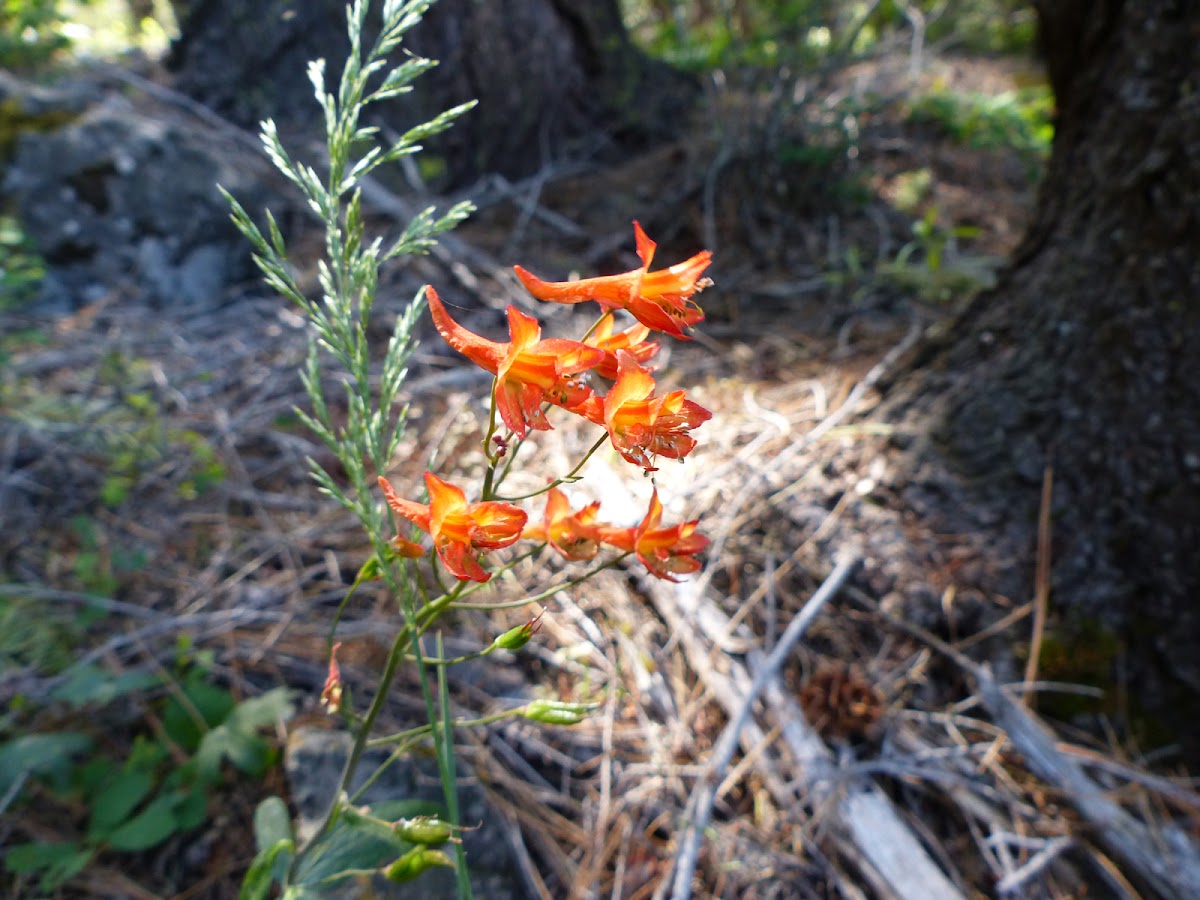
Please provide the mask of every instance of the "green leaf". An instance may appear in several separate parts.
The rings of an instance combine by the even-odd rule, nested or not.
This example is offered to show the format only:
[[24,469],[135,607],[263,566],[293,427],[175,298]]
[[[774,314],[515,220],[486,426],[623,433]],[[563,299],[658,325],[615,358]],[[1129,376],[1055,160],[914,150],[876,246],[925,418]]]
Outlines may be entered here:
[[286,857],[282,858],[285,853],[289,857],[295,850],[294,842],[289,838],[284,838],[259,852],[254,859],[243,881],[239,895],[239,900],[265,900],[268,896],[271,885],[275,880],[281,880],[281,876],[286,873],[286,868],[276,863],[286,863]]
[[159,795],[140,813],[110,833],[107,838],[107,843],[115,849],[126,851],[141,851],[155,846],[179,830],[179,824],[176,811],[181,799],[177,793],[173,792]]
[[39,886],[42,891],[50,892],[82,870],[92,858],[92,849],[82,849],[76,842],[36,842],[9,847],[6,853],[4,862],[6,870],[15,874],[28,874],[40,871],[43,873]]
[[272,745],[257,733],[258,729],[272,725],[291,716],[293,710],[289,691],[284,688],[277,688],[258,697],[249,699],[237,705],[223,723],[212,729],[202,738],[195,758],[202,779],[211,782],[217,778],[222,758],[228,758],[234,766],[244,773],[257,777],[265,773],[275,760]]
[[75,732],[57,732],[59,733],[25,735],[0,744],[0,796],[6,796],[20,778],[31,776],[51,776],[58,780],[65,779],[73,757],[89,749],[93,741],[85,735]]
[[92,814],[88,829],[88,840],[98,841],[126,820],[137,806],[147,797],[156,784],[151,773],[141,770],[121,772],[92,799]]
[[249,729],[272,726],[279,721],[285,721],[293,715],[294,708],[290,698],[292,692],[286,688],[276,688],[257,697],[245,700],[238,704],[228,718],[228,723],[236,728]]
[[292,837],[290,814],[284,801],[279,796],[271,796],[260,802],[254,813],[254,830],[257,847],[260,853],[273,847],[283,841],[290,841]]
[[176,815],[179,831],[189,831],[200,826],[208,818],[208,798],[204,787],[199,784],[195,784],[185,790],[176,810]]
[[223,721],[234,707],[235,702],[228,690],[204,681],[202,673],[194,673],[181,687],[187,703],[174,696],[168,698],[163,715],[163,726],[172,741],[189,751],[196,751],[205,732]]
[[301,885],[312,885],[350,869],[366,869],[375,868],[395,858],[397,851],[404,852],[412,845],[391,833],[386,836],[372,827],[357,827],[339,821],[332,831],[325,837],[303,858],[296,873],[296,882]]
[[236,727],[231,723],[218,726],[204,736],[195,758],[201,778],[210,783],[217,779],[222,759],[227,758],[238,770],[256,777],[266,772],[272,761],[271,745],[257,734]]
[[142,671],[130,671],[114,676],[95,666],[74,667],[68,673],[65,681],[51,694],[51,698],[77,708],[87,705],[103,706],[120,697],[159,686],[162,682],[155,674]]

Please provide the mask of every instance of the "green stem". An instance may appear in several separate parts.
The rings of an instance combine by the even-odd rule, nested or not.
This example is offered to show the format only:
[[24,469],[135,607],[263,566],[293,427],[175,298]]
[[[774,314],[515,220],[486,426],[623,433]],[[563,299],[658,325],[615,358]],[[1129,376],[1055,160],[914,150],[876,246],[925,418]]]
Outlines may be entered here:
[[549,598],[559,592],[575,586],[589,579],[605,569],[612,567],[630,555],[628,551],[588,570],[579,576],[547,589],[537,594],[514,601],[492,604],[469,604],[451,601],[447,604],[447,608],[459,610],[503,609],[516,608],[533,603],[537,603]]
[[493,498],[502,502],[514,502],[538,496],[547,492],[551,489],[566,483],[571,483],[578,480],[578,474],[590,459],[604,443],[608,437],[607,432],[595,442],[576,466],[566,475],[554,480],[544,487],[528,493],[509,497],[497,496]]
[[[523,706],[481,717],[466,719],[456,719],[451,722],[454,728],[463,728],[484,726],[522,715],[526,707]],[[366,744],[370,748],[389,745],[398,741],[406,741],[428,735],[431,729],[432,725],[426,725],[371,740]]]
[[[461,825],[461,818],[457,792],[457,776],[453,752],[453,738],[447,668],[438,668],[438,690],[441,733],[438,742],[442,749],[448,748],[448,752],[438,754],[438,758],[442,771],[442,779],[448,811],[449,824],[457,830]],[[472,891],[464,846],[461,841],[454,843],[455,870],[460,900],[472,900]],[[444,657],[444,648],[440,631],[435,639],[438,657]],[[434,733],[439,733],[436,727]]]
[[375,721],[384,707],[389,690],[406,647],[411,640],[411,627],[407,624],[398,631],[394,640],[379,683],[371,704],[356,734],[340,778],[338,787],[334,794],[319,826],[294,858],[291,869],[294,873],[299,862],[311,849],[317,840],[332,826],[342,802],[342,796],[348,794],[350,784],[367,743],[367,739]]

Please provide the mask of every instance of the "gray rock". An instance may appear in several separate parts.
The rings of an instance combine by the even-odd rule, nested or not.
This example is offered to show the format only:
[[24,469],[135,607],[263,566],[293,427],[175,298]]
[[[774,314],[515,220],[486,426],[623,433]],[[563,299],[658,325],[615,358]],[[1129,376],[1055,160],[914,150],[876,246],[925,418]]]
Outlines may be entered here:
[[264,160],[247,160],[245,151],[182,118],[168,123],[145,117],[117,97],[99,104],[55,131],[22,131],[3,186],[4,193],[15,199],[23,225],[53,274],[43,290],[42,309],[50,312],[87,303],[86,285],[102,284],[107,294],[144,299],[156,306],[179,305],[213,307],[222,303],[227,284],[256,277],[248,245],[230,222],[228,205],[217,189],[218,183],[231,191],[252,212],[270,204],[278,211],[284,204],[271,193],[274,177]]

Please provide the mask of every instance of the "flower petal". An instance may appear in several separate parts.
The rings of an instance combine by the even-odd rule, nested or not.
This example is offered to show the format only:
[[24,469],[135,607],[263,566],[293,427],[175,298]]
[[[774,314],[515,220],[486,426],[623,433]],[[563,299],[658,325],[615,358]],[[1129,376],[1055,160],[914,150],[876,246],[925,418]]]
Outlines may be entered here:
[[497,549],[509,546],[519,539],[527,521],[527,512],[511,504],[495,501],[485,501],[471,506],[470,515],[475,525],[472,537],[472,545],[486,549]]
[[647,236],[637,220],[633,220],[637,253],[643,264],[644,269],[648,271],[658,245]]
[[387,479],[379,475],[378,482],[383,491],[386,502],[390,508],[403,518],[411,522],[427,533],[431,533],[431,507],[401,498]]
[[438,295],[432,286],[426,286],[426,293],[432,318],[439,333],[451,347],[487,371],[496,374],[506,355],[507,345],[491,341],[465,329],[450,317]]

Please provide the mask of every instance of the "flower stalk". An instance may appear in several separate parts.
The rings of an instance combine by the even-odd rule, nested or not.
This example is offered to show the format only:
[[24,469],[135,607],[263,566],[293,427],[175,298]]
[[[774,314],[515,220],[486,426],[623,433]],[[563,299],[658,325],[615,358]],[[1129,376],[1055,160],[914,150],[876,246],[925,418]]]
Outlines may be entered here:
[[[412,80],[435,64],[415,56],[392,68],[386,61],[432,0],[385,0],[378,39],[362,51],[369,2],[354,0],[347,12],[350,53],[336,90],[327,90],[323,62],[312,62],[308,71],[326,128],[327,162],[323,173],[290,157],[270,120],[261,129],[265,151],[325,225],[324,256],[318,263],[319,296],[311,297],[298,284],[281,229],[268,211],[265,233],[231,196],[233,219],[251,243],[266,282],[305,313],[311,339],[301,376],[310,404],[297,414],[338,460],[329,470],[310,458],[310,471],[321,492],[359,518],[367,557],[330,624],[328,673],[320,699],[352,728],[352,740],[337,790],[312,837],[288,853],[286,866],[274,866],[278,845],[261,849],[254,869],[271,868],[285,897],[367,872],[406,882],[435,867],[454,867],[459,898],[473,895],[461,831],[454,731],[518,718],[549,725],[576,726],[598,703],[549,695],[482,718],[458,714],[451,687],[451,666],[484,657],[520,652],[536,639],[549,602],[606,569],[635,560],[656,577],[673,580],[699,569],[698,556],[708,545],[695,520],[666,526],[657,486],[641,523],[622,527],[601,520],[599,499],[575,509],[560,487],[580,482],[585,464],[607,443],[636,471],[653,476],[658,457],[683,460],[698,444],[693,434],[711,415],[680,390],[659,391],[652,363],[660,345],[651,334],[682,338],[705,317],[694,297],[709,285],[710,252],[700,251],[679,264],[651,272],[656,245],[635,220],[634,237],[641,268],[569,282],[546,282],[517,265],[514,271],[536,300],[573,304],[594,300],[602,308],[593,326],[577,337],[545,336],[538,318],[510,304],[506,312],[508,341],[497,341],[468,330],[454,319],[434,286],[423,287],[397,317],[380,359],[370,344],[381,265],[399,256],[423,253],[471,212],[470,203],[459,203],[439,215],[431,208],[416,215],[390,245],[365,233],[361,184],[375,169],[420,150],[420,142],[450,126],[471,104],[460,105],[382,145],[374,127],[362,125],[363,109],[408,90]],[[422,474],[425,499],[413,499],[413,486],[388,476],[408,423],[403,388],[415,344],[414,332],[426,309],[442,340],[492,376],[488,417],[480,426],[487,465],[478,486],[443,468]],[[323,846],[354,847],[357,834],[379,835],[383,820],[358,805],[388,767],[421,743],[433,747],[442,786],[444,814],[436,819],[410,822],[392,831],[407,844],[381,869],[378,859],[357,863],[349,852],[343,870],[305,881]],[[338,656],[337,626],[353,597],[378,585],[395,603],[398,620],[382,670],[372,677],[375,691],[360,714]],[[539,489],[507,497],[500,492],[526,443],[571,417],[580,427],[598,430],[593,444],[571,468]],[[508,627],[476,651],[447,657],[442,636],[450,613],[533,609],[524,623]],[[420,689],[426,722],[386,737],[371,737],[403,668],[410,666]],[[561,570],[541,591],[521,588],[516,573],[535,557]],[[387,746],[394,749],[364,780],[357,773],[367,750]],[[260,878],[246,898],[267,897],[270,886]],[[474,593],[493,590],[501,599],[474,602]],[[450,853],[430,846],[450,842]]]

